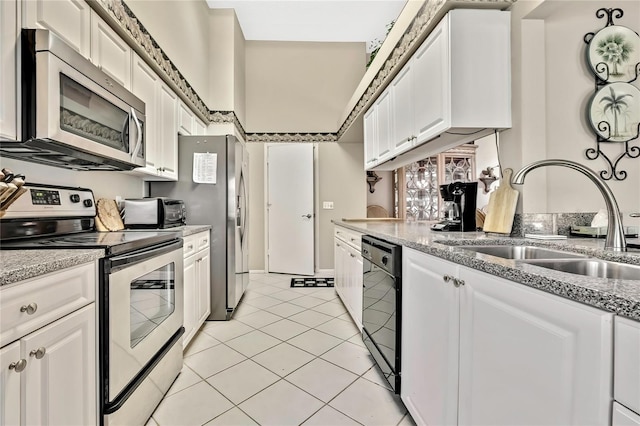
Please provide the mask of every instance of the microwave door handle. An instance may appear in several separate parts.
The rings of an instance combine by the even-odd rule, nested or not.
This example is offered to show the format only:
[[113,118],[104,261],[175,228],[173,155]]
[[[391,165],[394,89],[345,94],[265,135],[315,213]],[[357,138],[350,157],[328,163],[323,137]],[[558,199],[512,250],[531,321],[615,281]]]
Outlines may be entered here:
[[138,119],[136,114],[135,109],[131,108],[131,116],[133,119],[136,126],[137,132],[137,138],[136,145],[131,156],[134,160],[140,150],[142,142],[142,127],[139,120]]

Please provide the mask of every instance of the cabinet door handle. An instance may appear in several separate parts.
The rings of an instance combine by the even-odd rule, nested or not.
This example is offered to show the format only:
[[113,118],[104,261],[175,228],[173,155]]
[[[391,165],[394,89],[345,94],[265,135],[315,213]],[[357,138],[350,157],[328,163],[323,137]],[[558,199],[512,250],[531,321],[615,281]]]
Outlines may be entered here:
[[453,283],[456,288],[461,286],[464,285],[465,285],[465,281],[457,278],[454,278],[453,281]]
[[20,360],[16,362],[12,362],[9,366],[9,370],[14,370],[19,373],[20,372],[21,372],[25,369],[27,365],[27,361],[24,359],[20,359]]
[[354,258],[355,258],[355,255],[351,253],[350,252],[350,256]]
[[443,277],[444,282],[445,282],[449,283],[448,282],[453,279],[453,277],[447,274],[446,273]]
[[34,357],[37,359],[42,359],[46,353],[46,349],[45,347],[41,347],[30,351],[30,352],[29,356]]
[[203,242],[203,244],[207,244],[208,243],[208,239],[204,239]]
[[21,306],[20,311],[21,312],[25,312],[29,315],[30,315],[34,314],[37,310],[38,307],[36,303],[30,303],[29,305],[25,305]]
[[336,246],[339,247],[340,247],[340,244],[336,243]]
[[191,244],[186,247],[190,250],[193,249],[193,244]]

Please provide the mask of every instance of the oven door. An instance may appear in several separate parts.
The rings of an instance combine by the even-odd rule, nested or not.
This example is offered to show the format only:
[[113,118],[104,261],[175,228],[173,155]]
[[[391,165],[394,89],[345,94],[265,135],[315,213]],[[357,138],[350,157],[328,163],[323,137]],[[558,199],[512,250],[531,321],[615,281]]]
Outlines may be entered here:
[[107,350],[103,362],[106,367],[103,373],[107,390],[105,397],[107,406],[123,392],[130,393],[143,380],[147,370],[151,370],[167,344],[183,326],[183,243],[181,239],[156,248],[142,250],[109,259],[103,298],[105,305],[101,321],[103,345]]
[[[144,149],[144,111],[137,110],[111,92],[118,84],[105,75],[101,82],[111,89],[109,90],[60,59],[51,52],[43,51],[36,54],[36,94],[35,98],[36,130],[35,138],[56,141],[74,149],[131,164],[136,167],[145,166]],[[92,69],[87,71],[100,72]]]

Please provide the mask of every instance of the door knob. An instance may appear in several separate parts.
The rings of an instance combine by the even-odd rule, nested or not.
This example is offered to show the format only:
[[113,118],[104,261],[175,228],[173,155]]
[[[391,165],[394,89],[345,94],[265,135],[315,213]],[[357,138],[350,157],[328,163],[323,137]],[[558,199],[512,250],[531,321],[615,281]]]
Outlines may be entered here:
[[312,216],[311,214],[305,214],[307,215],[302,215],[302,217],[305,217],[309,219],[313,217]]
[[42,359],[46,353],[46,348],[44,347],[40,347],[40,348],[30,351],[30,355],[31,357],[35,357],[37,359]]
[[34,314],[37,310],[38,306],[36,303],[30,303],[29,305],[25,305],[21,306],[20,311],[21,312],[25,312],[29,315],[30,315]]
[[27,361],[24,359],[20,359],[19,361],[10,363],[9,368],[10,370],[14,370],[17,372],[21,372],[25,369],[27,365]]

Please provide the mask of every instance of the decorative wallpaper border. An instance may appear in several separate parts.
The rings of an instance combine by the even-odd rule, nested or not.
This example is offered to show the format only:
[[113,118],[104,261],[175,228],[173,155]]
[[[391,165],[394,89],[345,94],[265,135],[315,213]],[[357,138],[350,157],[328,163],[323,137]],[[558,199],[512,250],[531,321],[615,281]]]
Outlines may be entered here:
[[116,31],[130,40],[129,44],[162,74],[163,79],[175,90],[180,92],[179,96],[197,110],[203,118],[207,116],[209,123],[233,123],[247,142],[337,142],[375,97],[378,92],[390,82],[401,64],[405,63],[408,56],[413,53],[414,48],[428,35],[428,29],[437,15],[448,3],[452,8],[467,5],[490,4],[503,5],[505,9],[518,0],[427,0],[415,17],[365,91],[340,127],[337,132],[323,133],[246,133],[234,111],[220,111],[210,110],[173,63],[123,0],[87,0],[88,4],[104,19],[117,26]]

